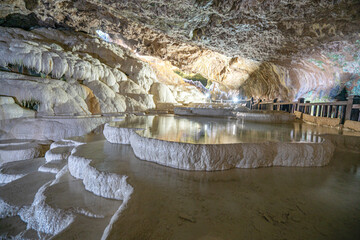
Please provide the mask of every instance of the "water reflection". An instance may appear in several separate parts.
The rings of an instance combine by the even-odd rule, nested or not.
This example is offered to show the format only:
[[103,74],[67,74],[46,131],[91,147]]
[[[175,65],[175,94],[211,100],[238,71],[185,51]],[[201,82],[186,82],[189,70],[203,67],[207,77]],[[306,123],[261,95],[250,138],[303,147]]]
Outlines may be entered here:
[[[359,185],[360,179],[355,172],[359,168],[356,153],[346,152],[336,152],[328,167],[316,168],[286,168],[282,167],[251,169],[234,169],[226,171],[207,172],[197,171],[184,171],[166,167],[145,161],[141,161],[134,156],[131,146],[127,145],[113,144],[103,141],[99,141],[80,146],[77,151],[83,157],[92,159],[91,165],[100,170],[128,176],[127,182],[134,187],[134,192],[127,206],[114,226],[112,230],[110,239],[266,239],[281,231],[281,237],[285,236],[290,239],[298,233],[305,230],[310,239],[321,239],[322,235],[312,226],[321,226],[322,231],[335,238],[344,239],[358,239],[354,236],[358,233],[356,226],[360,215],[358,205],[360,197]],[[285,217],[282,224],[275,222],[269,230],[269,221],[264,218],[264,214],[281,220]],[[306,131],[315,126],[303,125],[301,131]],[[195,222],[190,222],[181,218],[183,213]],[[244,231],[250,225],[256,224],[257,228]],[[139,232],[144,236],[150,232],[149,237],[139,238]],[[283,228],[294,224],[295,228]],[[344,220],[339,225],[339,218]],[[320,218],[323,225],[319,225]],[[218,238],[207,237],[211,235]],[[256,229],[266,229],[261,231]]]
[[164,116],[133,116],[124,118],[123,121],[110,123],[112,126],[132,128],[141,128],[146,129],[138,133],[149,138],[154,138],[169,141],[194,143],[203,144],[219,144],[274,141],[277,142],[320,142],[324,140],[317,134],[328,133],[339,134],[339,130],[327,128],[317,127],[297,122],[282,124],[270,124],[246,122],[242,120],[218,118],[194,117],[184,117],[169,115]]

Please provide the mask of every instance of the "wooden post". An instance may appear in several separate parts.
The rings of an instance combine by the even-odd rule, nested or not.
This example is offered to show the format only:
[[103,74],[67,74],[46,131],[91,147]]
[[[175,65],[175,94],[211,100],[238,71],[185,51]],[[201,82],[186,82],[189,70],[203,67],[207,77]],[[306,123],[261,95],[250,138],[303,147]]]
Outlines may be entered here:
[[[303,98],[299,98],[297,104],[297,108],[296,109],[297,111],[301,111],[300,107],[300,103],[304,103],[305,101],[305,99]],[[302,112],[306,111],[305,110],[304,108]]]
[[344,124],[345,120],[346,110],[346,105],[342,105],[341,108],[341,112],[339,113],[340,115],[340,124]]
[[331,105],[328,105],[327,108],[327,116],[325,117],[331,118]]
[[326,106],[324,105],[322,105],[321,108],[321,115],[319,116],[324,117],[324,114],[326,110]]
[[[311,115],[311,107],[312,106],[308,105],[303,107],[306,109],[304,111],[305,113]],[[310,105],[310,101],[306,101],[305,103],[309,103]]]
[[351,116],[352,107],[353,103],[353,100],[354,96],[350,96],[349,95],[348,100],[345,111],[346,111],[345,114],[345,120],[350,120]]
[[334,118],[338,118],[339,114],[339,110],[340,106],[336,106],[335,111],[335,113],[334,116],[335,114]]
[[270,103],[269,106],[270,106],[270,110],[273,111],[274,109],[274,103]]

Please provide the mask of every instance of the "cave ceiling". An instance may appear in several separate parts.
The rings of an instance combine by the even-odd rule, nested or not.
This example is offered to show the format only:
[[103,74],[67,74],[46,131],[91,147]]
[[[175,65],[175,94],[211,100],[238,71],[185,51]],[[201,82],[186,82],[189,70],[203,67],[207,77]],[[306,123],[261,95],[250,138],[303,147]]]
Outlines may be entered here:
[[354,41],[359,38],[360,26],[360,1],[354,0],[234,0],[225,1],[215,0],[124,0],[120,1],[110,0],[81,0],[75,1],[61,0],[49,1],[28,0],[24,1],[6,1],[4,5],[8,2],[10,8],[3,7],[0,17],[5,17],[8,13],[35,14],[45,26],[68,27],[81,31],[92,33],[99,29],[125,41],[132,48],[142,54],[156,56],[169,60],[181,66],[181,61],[186,61],[186,58],[196,58],[196,54],[204,49],[212,50],[230,57],[240,56],[246,58],[259,61],[273,61],[286,60],[299,54],[303,54],[317,48],[326,48],[328,43],[339,41]]
[[[303,64],[303,59],[325,62],[323,55],[337,53],[345,48],[358,50],[360,43],[360,0],[230,0],[226,1],[214,0],[102,0],[56,0],[52,1],[34,0],[3,0],[0,12],[0,25],[28,29],[38,26],[71,29],[92,34],[99,30],[109,34],[111,38],[127,46],[141,55],[158,57],[185,71],[201,73],[210,79],[226,82],[233,89],[238,88],[248,79],[252,71],[259,68],[261,63],[267,63],[261,68],[273,72],[273,66],[266,64],[269,62],[281,67],[307,67],[307,63]],[[205,64],[214,66],[210,69],[198,62],[208,62],[210,58],[214,61]],[[287,86],[293,84],[290,80],[286,83],[279,83]],[[258,77],[264,74],[254,74]],[[353,58],[358,59],[356,53]],[[298,80],[291,80],[297,84]],[[278,78],[275,70],[274,76]]]

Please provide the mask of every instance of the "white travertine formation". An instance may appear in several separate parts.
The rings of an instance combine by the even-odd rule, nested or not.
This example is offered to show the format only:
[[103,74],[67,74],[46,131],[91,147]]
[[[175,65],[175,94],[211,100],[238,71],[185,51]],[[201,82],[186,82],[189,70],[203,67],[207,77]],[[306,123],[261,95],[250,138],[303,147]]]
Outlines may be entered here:
[[28,76],[10,72],[4,72],[0,71],[0,80],[1,84],[0,93],[2,95],[8,95],[16,97],[18,101],[30,101],[34,100],[40,102],[38,112],[43,115],[65,114],[76,115],[85,115],[90,113],[91,106],[86,101],[91,98],[89,94],[90,90],[89,88],[76,82],[71,84],[60,80],[36,77]]
[[54,208],[47,204],[46,199],[46,190],[51,186],[57,183],[62,175],[64,175],[68,170],[66,165],[56,176],[54,180],[48,182],[41,187],[36,194],[33,202],[30,207],[24,207],[20,209],[18,214],[25,223],[26,221],[28,229],[29,227],[37,231],[42,232],[53,235],[56,235],[70,225],[74,221],[75,215],[70,211],[57,208]]
[[104,134],[107,140],[113,143],[128,144],[130,143],[136,156],[141,159],[153,162],[170,167],[187,170],[203,170],[207,171],[222,170],[234,168],[252,168],[276,166],[289,166],[300,167],[323,166],[328,164],[335,149],[334,145],[329,140],[324,139],[320,142],[272,142],[220,144],[194,144],[190,143],[166,141],[153,138],[142,137],[140,132],[136,132],[135,129],[127,128],[111,127],[107,125],[104,130]]
[[[22,74],[0,71],[0,78],[1,84],[0,95],[6,95],[15,97],[20,101],[26,101],[35,100],[40,102],[38,112],[44,115],[65,114],[87,115],[92,113],[121,112],[126,111],[127,104],[125,103],[127,98],[123,93],[142,94],[147,95],[152,84],[157,81],[156,76],[149,64],[140,60],[130,52],[117,45],[101,41],[97,38],[82,34],[43,28],[34,30],[30,32],[21,29],[0,27],[0,66]],[[146,104],[144,102],[136,103],[139,99],[133,98],[130,102],[136,104],[130,109],[141,110],[155,107],[153,100]],[[150,98],[141,97],[147,102]],[[131,85],[122,84],[123,80]]]
[[134,132],[130,138],[131,145],[136,156],[141,159],[158,163],[163,165],[186,170],[204,170],[209,171],[230,169],[233,168],[252,168],[276,166],[289,166],[300,167],[323,166],[328,164],[331,158],[335,148],[329,140],[324,139],[324,141],[319,143],[309,143],[301,142],[295,143],[278,142],[256,143],[217,144],[196,144],[166,141],[150,138],[145,138]]
[[[47,203],[47,199],[46,192],[48,188],[58,183],[59,183],[61,177],[69,171],[67,163],[59,170],[55,169],[51,169],[43,165],[39,167],[40,171],[54,173],[56,174],[55,179],[48,182],[41,186],[35,195],[33,203],[29,206],[25,206],[20,209],[17,214],[20,216],[23,221],[27,223],[27,228],[37,230],[35,231],[41,232],[52,235],[56,235],[57,234],[66,228],[74,221],[75,217],[73,210],[66,210],[58,208],[54,208]],[[57,153],[56,149],[60,149],[61,154],[54,154],[57,158],[62,157],[62,159],[57,159],[57,162],[63,161],[67,160],[69,154],[66,154],[64,150],[66,149],[71,150],[71,146],[68,144],[70,141],[63,141],[52,147],[50,151]],[[83,143],[71,141],[74,142],[72,146],[77,146]],[[66,147],[61,147],[65,142]],[[50,153],[48,156],[52,156]],[[48,162],[51,159],[47,159]]]
[[50,145],[50,149],[52,149],[60,147],[74,147],[84,144],[85,142],[79,140],[67,139],[64,139],[54,142]]
[[12,216],[16,216],[20,208],[20,207],[12,205],[11,205],[3,200],[1,198],[0,201],[0,218],[10,217]]
[[168,86],[177,102],[186,103],[202,103],[206,102],[206,96],[201,92],[194,86],[176,85],[170,85]]
[[[205,95],[194,86],[183,85],[169,86],[158,82],[155,72],[148,63],[141,60],[130,51],[115,44],[102,41],[95,37],[80,33],[43,28],[27,31],[16,28],[0,27],[0,80],[1,84],[0,95],[13,96],[20,102],[38,101],[36,109],[40,115],[84,115],[131,111],[143,111],[155,108],[157,103],[174,103],[181,102],[185,103],[205,101]],[[15,110],[6,106],[3,110],[8,115],[15,114],[20,116],[19,110]]]
[[47,162],[39,167],[38,170],[40,172],[51,173],[56,174],[61,171],[61,170],[67,163],[67,157],[66,160],[56,160],[48,162]]
[[111,127],[107,122],[104,127],[103,133],[104,135],[107,140],[108,141],[112,143],[125,144],[130,144],[130,137],[133,133],[135,130],[139,130],[140,129],[126,128]]
[[[137,94],[129,93],[125,95],[129,101],[129,99],[135,100],[135,101],[139,106],[136,107],[135,103],[132,107],[135,111],[139,111],[139,110],[143,111],[149,109],[154,109],[156,106],[153,99],[153,95],[149,94]],[[130,105],[129,108],[131,107]]]
[[35,111],[23,108],[16,104],[13,98],[12,97],[8,97],[0,96],[0,120],[16,118],[27,117],[34,117],[35,115]]
[[[91,160],[76,156],[76,148],[84,144],[81,137],[78,142],[75,138],[70,140],[63,140],[53,143],[47,155],[47,161],[44,165],[44,159],[39,159],[34,166],[29,169],[25,163],[32,164],[30,160],[20,163],[8,163],[0,168],[0,179],[2,184],[6,184],[25,176],[32,171],[44,172],[48,180],[39,188],[33,188],[37,190],[32,201],[20,207],[18,201],[13,202],[11,198],[6,198],[6,201],[0,198],[0,218],[12,217],[19,216],[26,225],[26,230],[20,232],[16,237],[22,239],[29,229],[45,240],[59,234],[70,226],[78,215],[82,215],[91,218],[103,218],[107,219],[105,231],[100,233],[102,235],[102,239],[106,239],[114,223],[118,218],[121,212],[125,207],[133,190],[132,188],[126,181],[127,176],[123,176],[113,173],[102,172],[88,165],[82,163],[86,162],[90,164]],[[72,180],[67,183],[69,176],[69,171],[76,177],[81,177],[86,190],[103,197],[120,200],[118,209],[114,212],[106,212],[103,216],[104,207],[98,208],[99,213],[92,211],[91,207],[93,203],[88,208],[84,205],[70,207],[58,206],[54,190],[58,188],[76,181]],[[31,173],[35,176],[42,176],[38,173]],[[51,177],[51,173],[56,174],[55,179]],[[0,196],[6,196],[3,192]],[[67,157],[72,153],[74,156]],[[88,219],[84,221],[88,224]],[[79,164],[83,167],[78,168]],[[76,183],[73,188],[76,189]],[[20,165],[26,168],[19,167]],[[103,201],[97,203],[103,203]]]
[[0,141],[0,165],[1,165],[8,162],[17,161],[36,158],[44,156],[46,149],[47,151],[46,146],[38,142],[31,140],[27,140],[21,141],[23,140],[12,139],[14,140],[4,140]]
[[137,84],[133,81],[129,79],[127,81],[123,81],[119,83],[119,93],[123,93],[121,94],[128,93],[140,94],[144,94],[146,93],[144,89],[142,88]]
[[37,158],[35,159],[31,159],[19,161],[12,161],[1,165],[0,170],[0,184],[6,184],[21,178],[25,176],[30,173],[35,172],[38,168],[40,166],[45,162],[42,158]]
[[154,95],[154,99],[155,103],[159,103],[157,102],[164,103],[177,103],[177,102],[174,97],[173,94],[169,88],[165,84],[158,82],[159,83],[155,83],[151,86],[150,93]]
[[0,139],[25,139],[48,140],[57,141],[62,139],[67,138],[78,136],[82,136],[89,133],[97,128],[106,122],[111,118],[107,117],[55,117],[53,118],[22,118],[9,120],[5,120],[0,122],[0,130],[5,133],[0,135]]
[[[148,65],[135,58],[128,52],[116,45],[110,44],[95,38],[78,33],[76,34],[70,34],[59,30],[42,28],[29,32],[19,29],[1,27],[2,34],[0,39],[3,43],[1,45],[2,52],[1,57],[3,67],[6,63],[17,64],[22,64],[27,67],[46,74],[50,74],[55,78],[60,78],[64,76],[68,79],[91,81],[102,81],[111,87],[119,81],[126,80],[126,75],[118,69],[119,67],[130,73],[135,72],[131,75],[138,78],[133,80],[141,82],[143,77],[147,77],[145,85],[151,85],[154,80],[154,75]],[[99,54],[99,58],[92,57],[91,54]],[[117,66],[119,64],[127,62],[126,66]],[[129,69],[136,66],[137,69]]]
[[124,112],[126,109],[125,101],[126,99],[124,96],[120,95],[115,92],[108,86],[104,83],[99,81],[93,81],[86,84],[91,90],[97,98],[100,104],[101,113],[102,112]]
[[68,159],[68,163],[70,174],[76,178],[82,179],[86,190],[90,191],[96,195],[101,196],[107,198],[115,199],[123,201],[118,209],[112,217],[103,234],[101,239],[106,239],[110,232],[114,224],[127,204],[134,189],[126,182],[127,176],[124,175],[122,176],[114,173],[102,172],[95,168],[90,165],[92,159],[87,159],[81,156],[77,156],[77,148],[74,148],[71,153]]
[[77,149],[75,148],[72,152],[68,159],[68,164],[71,175],[77,178],[82,179],[85,187],[88,191],[92,192],[96,195],[100,196],[119,200],[123,200],[128,198],[131,194],[133,190],[131,186],[126,183],[127,176],[121,176],[117,174],[111,173],[102,172],[98,170],[90,165],[91,160],[85,158],[81,156],[76,156]]
[[45,156],[46,162],[56,161],[60,161],[64,159],[67,159],[70,154],[70,153],[73,148],[73,146],[67,146],[63,147],[58,147],[52,148],[45,153]]
[[10,182],[14,181],[25,176],[27,174],[8,174],[0,172],[0,184],[6,184]]

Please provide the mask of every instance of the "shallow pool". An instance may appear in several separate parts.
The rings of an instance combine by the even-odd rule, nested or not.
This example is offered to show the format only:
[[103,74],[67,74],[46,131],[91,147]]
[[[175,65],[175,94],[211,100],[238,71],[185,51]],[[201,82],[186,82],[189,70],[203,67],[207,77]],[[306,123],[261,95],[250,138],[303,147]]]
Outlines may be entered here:
[[253,143],[266,142],[321,142],[323,139],[315,134],[319,133],[319,129],[303,128],[299,122],[277,124],[253,123],[235,119],[196,117],[182,117],[169,115],[167,116],[147,116],[127,117],[111,123],[110,126],[126,128],[142,128],[146,130],[137,132],[141,135],[148,138],[154,138],[162,140],[178,142],[204,144],[222,144],[255,142]]

